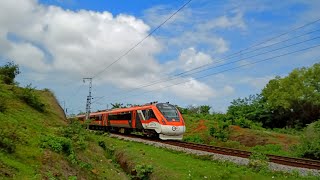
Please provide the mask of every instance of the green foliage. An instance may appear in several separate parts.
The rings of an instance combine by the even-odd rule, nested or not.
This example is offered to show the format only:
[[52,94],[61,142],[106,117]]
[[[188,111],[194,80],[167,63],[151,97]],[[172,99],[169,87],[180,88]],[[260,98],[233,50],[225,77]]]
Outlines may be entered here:
[[296,149],[298,156],[307,158],[316,159],[320,160],[320,120],[317,121],[311,124],[306,128],[303,136],[301,142],[301,144],[296,147]]
[[198,135],[194,135],[192,136],[184,137],[184,139],[183,140],[187,142],[192,142],[200,144],[203,144],[204,142],[204,140]]
[[66,127],[61,129],[60,131],[63,137],[70,139],[72,141],[75,148],[75,149],[84,150],[87,148],[88,144],[86,140],[88,139],[87,133],[86,132],[83,126],[77,121],[73,121]]
[[268,158],[264,153],[258,152],[253,152],[249,158],[249,162],[248,166],[254,170],[257,171],[266,171],[268,168]]
[[262,127],[262,123],[254,122],[243,117],[240,117],[234,121],[234,125],[237,125],[243,128],[258,129],[263,129]]
[[0,84],[1,82],[5,84],[12,85],[15,83],[14,80],[16,76],[20,73],[19,68],[19,66],[13,62],[8,62],[8,63],[1,67],[0,68]]
[[211,108],[209,105],[203,105],[199,107],[200,109],[200,113],[203,114],[209,114],[209,112]]
[[[266,108],[265,100],[262,95],[258,94],[254,95],[251,95],[247,98],[242,99],[240,98],[233,100],[228,108],[227,113],[228,117],[234,122],[232,123],[238,123],[234,121],[239,120],[239,119],[243,121],[245,119],[252,121],[259,122],[269,122],[271,117],[271,116],[267,107]],[[249,124],[243,124],[245,126]],[[243,122],[241,123],[245,123],[247,122]]]
[[265,99],[269,109],[271,110],[273,116],[272,127],[283,127],[287,126],[292,127],[296,127],[300,128],[306,125],[315,121],[320,118],[320,75],[320,63],[318,63],[309,68],[302,68],[293,70],[288,76],[283,78],[277,77],[269,82],[266,86],[262,91],[262,94]]
[[153,167],[152,165],[140,164],[138,165],[136,165],[135,168],[136,173],[137,173],[135,177],[136,178],[143,180],[148,180],[150,175],[153,171]]
[[34,108],[35,109],[40,112],[44,112],[45,110],[45,105],[41,102],[40,98],[35,91],[35,88],[32,87],[30,83],[29,85],[22,89],[22,91],[19,96],[20,96],[20,98],[30,106]]
[[217,126],[214,126],[210,127],[209,132],[210,135],[215,138],[222,141],[227,141],[229,137],[230,132],[229,128],[229,124],[224,122],[219,123]]
[[43,148],[48,148],[58,153],[62,153],[62,152],[67,154],[68,155],[72,154],[73,152],[73,148],[72,143],[70,139],[64,137],[50,136],[45,136],[41,138],[41,143],[40,147]]
[[4,97],[0,95],[0,112],[2,112],[2,113],[6,111],[8,107],[7,103],[7,99]]

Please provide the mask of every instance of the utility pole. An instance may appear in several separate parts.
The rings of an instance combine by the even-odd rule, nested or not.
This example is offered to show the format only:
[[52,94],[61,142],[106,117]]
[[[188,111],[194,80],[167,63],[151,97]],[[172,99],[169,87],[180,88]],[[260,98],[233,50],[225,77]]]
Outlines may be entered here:
[[91,107],[91,103],[92,95],[91,97],[92,82],[92,78],[83,78],[83,82],[86,83],[84,82],[89,81],[89,95],[87,96],[86,111],[86,120],[90,119],[89,118]]

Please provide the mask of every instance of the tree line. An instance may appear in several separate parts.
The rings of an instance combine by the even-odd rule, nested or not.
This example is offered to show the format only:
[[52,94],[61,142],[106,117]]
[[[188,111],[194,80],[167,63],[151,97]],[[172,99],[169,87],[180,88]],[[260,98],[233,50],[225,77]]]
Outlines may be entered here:
[[[272,128],[282,128],[286,127],[291,128],[301,128],[311,123],[320,119],[320,63],[317,63],[308,68],[304,67],[295,69],[285,77],[278,76],[268,82],[268,83],[259,94],[249,95],[249,97],[234,99],[224,115],[224,118],[228,120],[234,121],[238,119],[244,119],[256,122],[262,123],[263,127]],[[186,108],[178,107],[182,113],[201,113],[205,114],[209,113],[211,106],[190,106]]]

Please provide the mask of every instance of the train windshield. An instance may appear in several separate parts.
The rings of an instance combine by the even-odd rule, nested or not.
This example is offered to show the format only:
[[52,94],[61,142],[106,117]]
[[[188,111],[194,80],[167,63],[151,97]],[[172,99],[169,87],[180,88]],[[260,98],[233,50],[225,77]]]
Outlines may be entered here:
[[177,110],[174,106],[167,103],[160,103],[156,104],[157,107],[160,111],[165,117],[168,120],[166,121],[170,121],[179,122],[180,120],[179,115]]

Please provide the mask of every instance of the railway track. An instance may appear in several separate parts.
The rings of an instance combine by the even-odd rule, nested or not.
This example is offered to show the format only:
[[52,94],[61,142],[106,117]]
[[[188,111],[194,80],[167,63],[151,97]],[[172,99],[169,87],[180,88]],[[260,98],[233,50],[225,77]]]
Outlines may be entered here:
[[[222,147],[221,147],[192,143],[188,142],[176,141],[165,141],[157,139],[152,139],[136,135],[121,135],[126,137],[135,138],[157,142],[174,146],[195,150],[214,153],[231,156],[246,158],[249,158],[252,152],[235,149]],[[270,163],[271,162],[278,164],[290,166],[295,167],[303,168],[320,170],[320,161],[308,159],[299,158],[295,158],[282,156],[271,155],[267,155]]]

